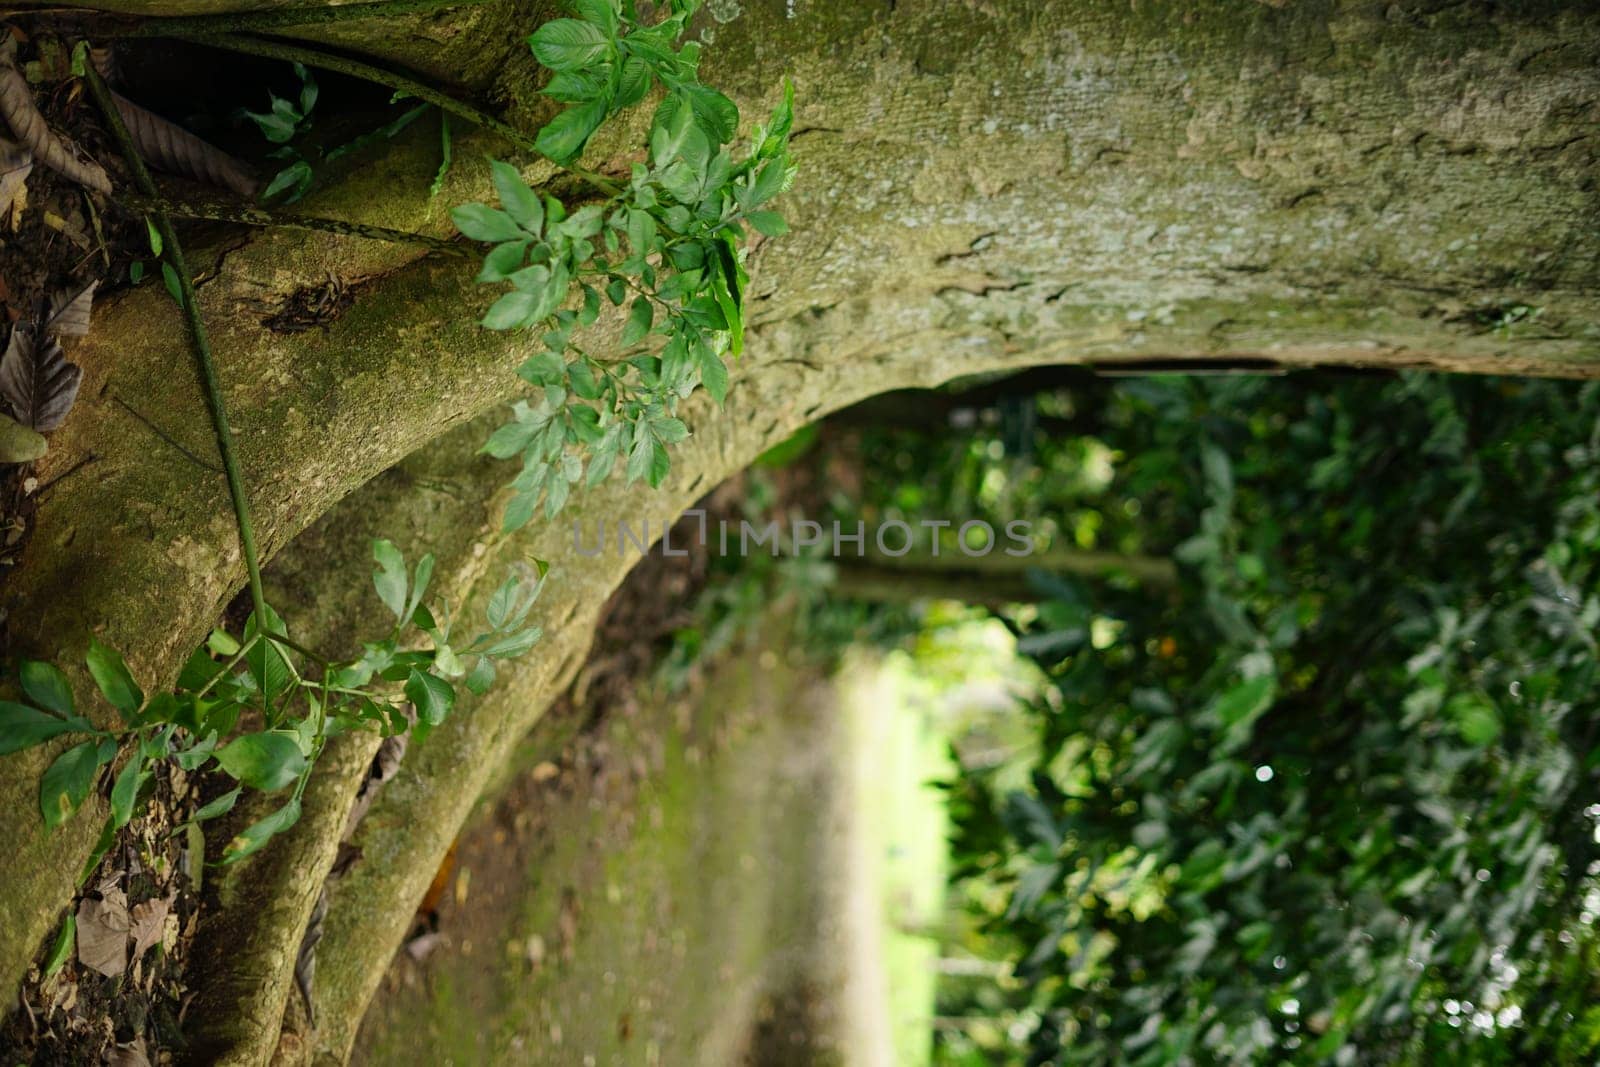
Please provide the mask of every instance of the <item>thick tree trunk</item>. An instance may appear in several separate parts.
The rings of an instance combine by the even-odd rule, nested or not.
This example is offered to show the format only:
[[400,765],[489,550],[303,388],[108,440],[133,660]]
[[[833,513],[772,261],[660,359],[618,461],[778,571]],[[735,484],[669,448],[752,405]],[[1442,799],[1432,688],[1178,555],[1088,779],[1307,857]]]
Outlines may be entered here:
[[[783,205],[796,230],[751,254],[753,330],[725,409],[698,402],[664,491],[610,484],[576,502],[577,520],[653,517],[656,532],[698,494],[807,421],[872,394],[990,370],[1056,363],[1249,359],[1280,366],[1342,365],[1600,377],[1600,260],[1595,123],[1600,116],[1600,17],[1555,5],[1293,4],[1033,3],[1028,0],[868,5],[846,0],[712,4],[704,75],[756,116],[771,104],[785,71],[797,82],[799,183]],[[472,325],[488,300],[457,262],[409,259],[410,249],[286,233],[253,234],[194,256],[266,548],[277,552],[333,508],[313,539],[278,562],[279,603],[310,639],[360,631],[368,600],[363,538],[380,533],[441,554],[442,589],[458,604],[504,563],[531,554],[554,562],[543,645],[417,751],[359,829],[365,859],[336,884],[317,974],[318,1031],[284,1039],[283,1053],[338,1061],[425,885],[485,781],[581,659],[596,610],[633,559],[578,556],[564,524],[499,536],[491,489],[510,472],[471,454],[483,426],[460,426],[517,392],[513,369],[535,345]],[[16,650],[76,662],[93,634],[121,648],[148,686],[166,685],[242,580],[223,484],[128,420],[113,397],[141,410],[199,452],[210,439],[176,311],[148,286],[97,307],[78,411],[53,441],[33,542],[3,601]],[[222,912],[208,919],[207,1038],[215,1054],[260,1063],[276,1045],[294,951],[362,764],[361,741],[350,741],[316,783],[304,824],[225,886]],[[6,1000],[65,905],[104,808],[46,837],[33,800],[44,755],[10,756],[1,788],[0,989]],[[492,5],[388,28],[346,24],[320,36],[466,84],[530,127],[553,107],[537,97],[518,7]],[[446,235],[444,204],[490,197],[483,154],[506,147],[468,138],[442,198],[425,197],[436,145],[417,134],[306,205],[319,213]],[[333,275],[356,288],[356,303],[325,331],[278,336],[262,325],[293,291]],[[623,163],[633,149],[643,117],[595,146],[590,164]],[[415,452],[412,462],[335,508],[370,478]],[[587,348],[612,351],[617,322],[606,321]],[[1541,309],[1532,325],[1503,325],[1515,305]],[[131,3],[160,12],[214,5]]]

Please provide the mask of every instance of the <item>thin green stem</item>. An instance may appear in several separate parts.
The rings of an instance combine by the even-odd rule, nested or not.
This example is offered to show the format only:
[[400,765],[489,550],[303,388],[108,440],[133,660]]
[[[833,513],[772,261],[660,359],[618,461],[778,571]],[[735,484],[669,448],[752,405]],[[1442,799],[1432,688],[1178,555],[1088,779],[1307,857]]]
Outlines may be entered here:
[[[319,664],[326,666],[331,662],[325,657],[289,639],[283,635],[275,633],[265,633],[265,638],[272,642],[283,646],[291,651],[298,653]],[[290,664],[291,671],[294,668]]]
[[249,651],[261,638],[259,633],[244,642],[236,654],[195,694],[196,698],[204,697],[218,682],[229,675],[245,657]]
[[[250,593],[258,621],[269,618],[260,572],[259,557],[246,490],[235,451],[233,437],[206,329],[199,312],[193,281],[169,213],[158,211],[152,213],[164,247],[164,253],[178,278],[182,305],[201,377],[237,525]],[[88,59],[86,43],[79,44],[75,59],[143,194],[159,198],[159,193],[131,139],[107,86]]]
[[104,35],[116,37],[184,36],[204,33],[265,32],[286,28],[428,13],[455,7],[473,6],[494,0],[380,0],[371,2],[284,8],[275,10],[147,19],[128,27],[107,29]]

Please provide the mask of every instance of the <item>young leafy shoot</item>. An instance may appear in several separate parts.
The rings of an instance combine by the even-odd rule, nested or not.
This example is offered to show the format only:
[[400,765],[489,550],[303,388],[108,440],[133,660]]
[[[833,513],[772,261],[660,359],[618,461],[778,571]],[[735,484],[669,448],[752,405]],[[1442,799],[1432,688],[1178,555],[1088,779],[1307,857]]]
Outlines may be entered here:
[[[509,532],[531,520],[542,499],[547,517],[558,514],[577,485],[603,483],[621,459],[627,478],[659,486],[671,469],[667,449],[689,433],[677,414],[679,402],[701,385],[721,404],[729,387],[725,355],[739,356],[743,348],[745,276],[740,247],[748,227],[771,237],[786,231],[782,217],[765,206],[790,186],[795,173],[786,148],[794,117],[792,84],[766,126],[757,126],[744,153],[732,151],[740,116],[731,99],[697,81],[698,43],[676,44],[696,3],[672,0],[667,17],[650,27],[639,24],[633,3],[577,0],[577,17],[548,21],[529,40],[535,56],[554,72],[545,94],[572,105],[541,131],[538,147],[557,163],[570,164],[607,116],[639,103],[657,86],[665,86],[648,135],[648,163],[634,163],[628,182],[605,199],[572,209],[532,191],[511,164],[491,161],[500,207],[469,203],[451,213],[464,236],[495,246],[487,252],[477,281],[510,286],[482,319],[490,330],[537,330],[545,349],[518,369],[533,393],[513,406],[513,421],[497,430],[482,450],[497,458],[521,457],[523,468],[502,521]],[[591,358],[572,338],[597,321],[604,303],[628,309],[620,340],[623,358],[604,362]]]
[[[120,828],[128,824],[155,764],[168,759],[186,771],[214,768],[239,784],[200,808],[190,821],[200,822],[230,812],[243,789],[290,795],[275,812],[240,832],[223,851],[224,864],[246,858],[298,820],[302,794],[328,738],[360,728],[389,735],[411,729],[419,742],[454,710],[458,682],[477,695],[487,691],[495,678],[494,661],[521,655],[538,641],[541,631],[527,622],[543,578],[519,567],[494,593],[486,609],[488,628],[459,651],[450,646],[450,619],[442,624],[423,602],[435,564],[430,554],[409,571],[399,550],[387,539],[373,542],[374,588],[396,621],[385,638],[365,644],[359,660],[330,664],[293,643],[281,618],[269,609],[261,626],[252,613],[240,639],[219,629],[184,664],[175,691],[147,698],[119,653],[98,641],[91,642],[85,664],[103,699],[118,712],[122,727],[102,729],[78,712],[66,675],[49,663],[22,660],[17,678],[26,703],[0,700],[0,756],[71,735],[77,740],[58,755],[42,776],[39,800],[42,818],[51,829],[70,817],[87,801],[102,773],[123,752],[128,757],[112,779],[109,816],[84,876],[89,877]],[[405,705],[415,708],[415,727]]]

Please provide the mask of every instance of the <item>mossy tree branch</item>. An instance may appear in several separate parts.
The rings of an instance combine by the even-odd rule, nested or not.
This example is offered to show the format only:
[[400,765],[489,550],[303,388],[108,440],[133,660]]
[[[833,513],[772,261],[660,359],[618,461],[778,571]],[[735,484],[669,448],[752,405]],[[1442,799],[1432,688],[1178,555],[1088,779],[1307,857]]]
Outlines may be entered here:
[[191,36],[205,34],[270,32],[281,29],[429,13],[493,2],[495,0],[378,0],[373,2],[293,7],[264,11],[233,12],[214,15],[184,16],[148,19],[130,25],[109,27],[104,32],[106,36],[123,37]]

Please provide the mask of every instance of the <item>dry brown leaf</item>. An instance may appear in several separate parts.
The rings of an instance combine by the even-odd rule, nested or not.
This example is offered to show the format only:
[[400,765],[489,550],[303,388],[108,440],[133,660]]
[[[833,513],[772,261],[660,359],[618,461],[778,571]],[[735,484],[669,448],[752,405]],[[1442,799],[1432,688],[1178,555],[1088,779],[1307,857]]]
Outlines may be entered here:
[[14,63],[15,41],[7,37],[8,44],[0,50],[0,113],[14,134],[33,155],[36,161],[74,181],[106,194],[111,192],[111,182],[105,170],[93,161],[79,159],[63,140],[54,135],[35,103],[33,91]]
[[241,196],[253,200],[261,183],[245,164],[175,124],[114,93],[113,99],[137,151],[149,163],[157,169],[185,176],[209,184],[229,189]]
[[137,961],[150,948],[163,939],[166,922],[173,898],[169,897],[149,900],[134,906],[131,912],[130,935],[133,940],[133,956]]
[[26,202],[25,187],[33,165],[33,155],[27,149],[7,139],[0,138],[0,217],[12,212],[13,205]]
[[60,426],[75,401],[81,379],[81,368],[67,361],[60,346],[50,338],[40,343],[29,329],[14,326],[7,347],[0,359],[0,390],[21,424],[41,432],[53,430]]
[[170,956],[178,944],[180,937],[180,924],[178,916],[173,913],[169,913],[164,922],[161,942],[165,953]]
[[83,337],[89,332],[91,307],[98,280],[94,280],[75,292],[69,288],[58,289],[51,297],[50,310],[43,332],[47,335]]
[[103,900],[86,899],[80,904],[77,917],[77,951],[79,961],[86,967],[108,977],[120,976],[127,968],[130,919],[126,897],[120,890],[111,889],[105,892]]

